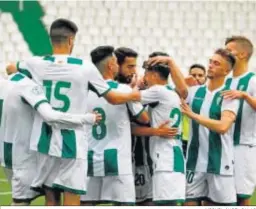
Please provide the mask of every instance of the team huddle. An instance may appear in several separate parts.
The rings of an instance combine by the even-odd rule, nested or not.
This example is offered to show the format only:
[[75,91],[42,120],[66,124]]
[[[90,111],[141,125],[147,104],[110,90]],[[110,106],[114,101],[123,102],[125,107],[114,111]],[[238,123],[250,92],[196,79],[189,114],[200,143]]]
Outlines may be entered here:
[[[75,38],[78,29],[75,23],[65,19],[57,19],[51,24],[50,35],[54,54],[41,57],[36,56],[7,66],[8,80],[0,79],[0,162],[12,187],[12,205],[29,205],[31,201],[41,195],[45,195],[45,205],[93,205],[109,203],[117,205],[248,205],[256,184],[256,167],[253,162],[256,151],[256,76],[248,70],[248,64],[253,52],[253,44],[244,36],[234,36],[227,38],[223,48],[216,50],[210,58],[207,72],[202,65],[194,65],[190,70],[190,77],[185,78],[173,58],[164,52],[152,52],[143,65],[145,72],[143,77],[137,77],[136,70],[138,53],[132,49],[124,47],[100,46],[90,52],[91,61],[87,61],[71,56]],[[60,202],[63,193],[63,203]],[[174,84],[169,82],[170,77]]]

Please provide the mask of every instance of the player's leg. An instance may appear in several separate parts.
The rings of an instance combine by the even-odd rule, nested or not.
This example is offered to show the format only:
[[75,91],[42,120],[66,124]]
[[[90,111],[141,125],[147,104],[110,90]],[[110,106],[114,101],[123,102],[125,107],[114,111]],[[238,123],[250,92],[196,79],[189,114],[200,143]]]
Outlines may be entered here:
[[115,205],[126,206],[131,205],[135,205],[135,193],[134,178],[132,174],[126,174],[128,175],[111,176],[107,176],[103,177],[102,191],[101,196],[101,200],[105,201],[106,202],[112,203]]
[[81,195],[80,201],[82,206],[91,206],[96,205],[100,203],[101,203],[101,198],[102,184],[103,180],[101,179],[104,177],[87,177],[87,192],[85,195]]
[[61,204],[61,194],[59,190],[54,189],[50,187],[44,186],[43,189],[44,187],[45,197],[45,205],[48,206],[60,206]]
[[236,193],[234,176],[229,176],[213,174],[207,174],[207,178],[208,188],[209,191],[207,197],[207,201],[204,202],[207,206],[211,205],[216,206],[222,205],[223,206],[228,206],[235,205],[237,201],[236,200]]
[[60,189],[64,191],[64,198],[63,205],[72,206],[76,206],[80,205],[80,195],[86,194],[86,190],[87,164],[87,160],[85,159],[67,159],[61,158],[60,161],[60,166],[58,172],[58,174],[55,179],[53,183],[53,188],[55,188]]
[[36,156],[37,162],[37,167],[35,176],[31,184],[31,188],[36,191],[44,191],[45,193],[45,205],[52,206],[56,206],[60,205],[60,193],[59,191],[52,188],[53,182],[57,175],[58,175],[58,171],[60,163],[59,158],[39,153],[38,152]]
[[134,173],[135,173],[134,178],[135,182],[136,200],[136,205],[141,206],[150,206],[154,205],[152,201],[152,177],[151,175],[149,166],[136,166]]
[[237,202],[239,206],[249,206],[250,204],[250,199],[254,191],[256,184],[256,168],[254,160],[255,160],[256,156],[256,146],[239,145],[235,147],[235,177],[235,181],[237,198]]
[[206,176],[207,177],[205,173],[195,172],[191,171],[187,171],[186,174],[186,200],[185,205],[188,206],[198,206],[202,205],[202,201],[204,200],[208,193],[208,188],[206,180]]
[[173,206],[182,205],[185,201],[185,196],[186,178],[184,173],[167,171],[155,171],[153,177],[153,201],[155,205]]
[[32,164],[32,162],[27,168],[21,169],[13,169],[12,188],[12,197],[13,201],[12,205],[14,206],[15,205],[19,206],[24,205],[29,205],[31,201],[41,195],[43,195],[37,192],[36,192],[33,190],[31,190],[30,186],[34,177],[36,173],[36,164]]

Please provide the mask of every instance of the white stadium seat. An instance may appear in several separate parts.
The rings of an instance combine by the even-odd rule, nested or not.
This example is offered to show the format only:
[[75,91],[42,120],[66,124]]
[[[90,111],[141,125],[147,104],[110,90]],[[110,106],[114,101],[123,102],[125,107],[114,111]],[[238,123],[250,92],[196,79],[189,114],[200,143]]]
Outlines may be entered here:
[[[153,51],[160,49],[167,52],[171,52],[179,62],[183,70],[187,69],[191,63],[196,61],[204,63],[208,62],[208,56],[212,54],[213,50],[224,45],[224,41],[227,36],[238,34],[247,36],[256,44],[255,28],[256,16],[256,2],[251,1],[229,2],[212,1],[208,2],[168,1],[163,1],[159,2],[155,1],[40,1],[45,13],[42,19],[48,30],[52,20],[61,17],[68,18],[73,21],[78,25],[79,29],[76,40],[77,45],[74,49],[74,53],[85,58],[89,58],[89,52],[98,45],[110,44],[116,47],[122,46],[133,47],[142,51],[138,51],[141,57],[140,61],[146,58]],[[10,13],[6,13],[0,12],[0,27],[1,35],[0,44],[1,54],[0,61],[8,63],[9,59],[14,57],[19,60],[31,55],[31,53]],[[256,70],[256,63],[253,56],[250,66]]]

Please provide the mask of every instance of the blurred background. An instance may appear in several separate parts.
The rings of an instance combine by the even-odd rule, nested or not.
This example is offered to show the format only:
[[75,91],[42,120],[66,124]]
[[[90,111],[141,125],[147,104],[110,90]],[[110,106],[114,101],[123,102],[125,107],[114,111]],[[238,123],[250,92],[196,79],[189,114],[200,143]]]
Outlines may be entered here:
[[[195,62],[207,65],[208,59],[215,49],[224,45],[225,38],[232,35],[243,35],[247,37],[256,45],[256,1],[75,1],[71,1],[18,1],[14,2],[0,1],[0,68],[2,72],[6,63],[23,59],[29,57],[33,54],[38,55],[46,54],[51,52],[51,48],[47,34],[52,21],[60,17],[67,18],[73,21],[78,25],[79,29],[73,54],[81,58],[88,59],[90,51],[94,48],[100,45],[112,45],[115,47],[126,46],[137,50],[140,55],[138,65],[140,70],[142,63],[152,51],[164,51],[173,56],[185,74],[189,66]],[[252,72],[256,69],[256,59],[253,55],[250,64]]]

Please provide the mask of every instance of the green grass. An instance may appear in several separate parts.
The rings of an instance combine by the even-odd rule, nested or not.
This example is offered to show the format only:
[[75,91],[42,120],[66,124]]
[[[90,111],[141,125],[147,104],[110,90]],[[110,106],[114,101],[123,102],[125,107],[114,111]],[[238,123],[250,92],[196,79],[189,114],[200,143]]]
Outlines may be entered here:
[[[9,183],[6,179],[2,167],[0,167],[0,206],[6,206],[10,205],[12,201],[11,194],[6,194],[9,192],[11,192],[11,187]],[[39,197],[41,198],[38,198],[31,203],[35,206],[44,205],[44,197]]]
[[[5,177],[5,175],[2,168],[0,166],[0,206],[6,206],[10,205],[12,201],[10,193],[7,192],[11,192],[11,187],[9,183],[7,181]],[[40,206],[44,205],[44,197],[39,197],[41,198],[38,198],[32,202],[32,205],[36,206]],[[252,205],[256,205],[256,191],[253,196],[251,201]]]

